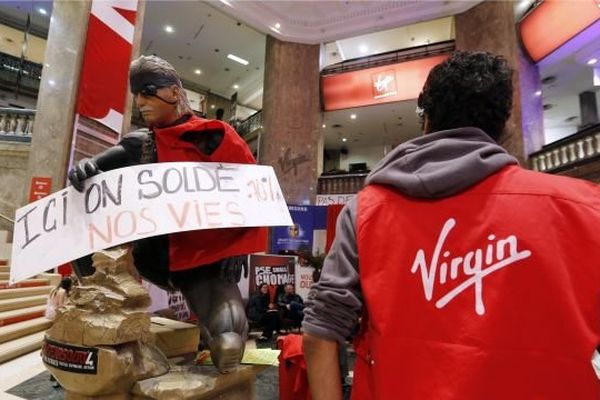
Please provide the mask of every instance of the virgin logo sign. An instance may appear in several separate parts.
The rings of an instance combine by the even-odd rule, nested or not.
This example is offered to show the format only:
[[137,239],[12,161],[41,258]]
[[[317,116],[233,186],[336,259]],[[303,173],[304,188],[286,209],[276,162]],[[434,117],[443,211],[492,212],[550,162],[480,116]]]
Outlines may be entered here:
[[373,92],[373,98],[376,99],[384,97],[393,96],[397,94],[395,70],[388,70],[381,73],[372,74]]

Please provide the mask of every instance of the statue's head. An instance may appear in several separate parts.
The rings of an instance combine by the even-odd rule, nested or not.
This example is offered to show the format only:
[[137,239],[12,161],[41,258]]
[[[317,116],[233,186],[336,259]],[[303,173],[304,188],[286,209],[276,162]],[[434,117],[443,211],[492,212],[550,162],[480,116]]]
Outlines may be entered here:
[[139,109],[146,123],[151,127],[162,127],[172,123],[185,114],[192,113],[185,91],[174,67],[166,61],[156,56],[141,56],[131,63],[129,74],[130,86],[136,105]]

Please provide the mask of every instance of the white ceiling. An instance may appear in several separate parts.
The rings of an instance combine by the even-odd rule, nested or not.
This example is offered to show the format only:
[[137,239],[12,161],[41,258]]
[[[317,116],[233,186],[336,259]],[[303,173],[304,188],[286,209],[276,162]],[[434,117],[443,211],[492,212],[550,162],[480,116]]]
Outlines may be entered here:
[[[323,125],[327,126],[323,130],[325,137],[325,148],[331,149],[378,146],[389,145],[393,146],[420,135],[422,131],[416,113],[416,100],[410,100],[399,102],[324,113]],[[352,114],[356,114],[356,119],[350,119]],[[334,127],[335,123],[342,127]],[[346,143],[341,139],[347,138]]]
[[[227,98],[238,92],[238,101],[242,104],[258,109],[262,108],[262,89],[266,36],[218,11],[201,1],[148,1],[146,5],[141,48],[143,54],[156,54],[172,63],[182,78]],[[250,63],[246,66],[226,58],[231,53],[246,60]],[[168,25],[174,29],[174,33],[167,33],[164,28]],[[202,71],[199,75],[194,72],[198,69]],[[237,90],[232,86],[236,84],[240,87]]]
[[261,1],[211,0],[207,2],[236,19],[240,20],[260,31],[272,35],[281,40],[302,43],[317,44],[416,23],[463,12],[478,4],[482,0],[450,0],[440,1],[436,0],[420,1],[379,1],[375,0],[359,1]]

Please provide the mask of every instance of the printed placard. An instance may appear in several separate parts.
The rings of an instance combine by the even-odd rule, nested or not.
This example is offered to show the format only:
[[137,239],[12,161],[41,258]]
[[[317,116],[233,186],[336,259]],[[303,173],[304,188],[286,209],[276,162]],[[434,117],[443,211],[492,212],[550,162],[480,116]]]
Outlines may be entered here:
[[182,231],[236,227],[289,226],[293,223],[272,166],[223,163],[200,163],[182,162],[138,165],[106,172],[85,181],[83,194],[69,187],[19,209],[16,214],[10,275],[10,282],[14,283],[96,251],[147,237]]
[[97,374],[98,364],[98,349],[94,348],[74,346],[56,342],[46,339],[43,344],[42,349],[42,359],[44,363],[55,368],[70,372],[85,374]]

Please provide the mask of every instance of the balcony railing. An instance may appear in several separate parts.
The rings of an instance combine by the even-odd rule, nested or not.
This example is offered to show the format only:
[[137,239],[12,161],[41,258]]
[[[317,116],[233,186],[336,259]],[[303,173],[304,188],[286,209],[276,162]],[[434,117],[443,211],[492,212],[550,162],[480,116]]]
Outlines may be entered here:
[[252,133],[258,129],[262,128],[262,110],[260,110],[243,121],[239,123],[236,127],[237,132],[241,137],[245,138]]
[[25,94],[33,97],[37,97],[41,78],[42,69],[43,65],[28,60],[24,60],[5,53],[0,52],[0,87],[9,91],[14,91],[19,80],[19,93]]
[[0,108],[0,140],[7,141],[11,141],[30,142],[33,131],[33,127],[36,111],[30,109]]
[[322,176],[318,178],[317,194],[351,194],[356,193],[361,190],[364,185],[364,181],[368,173],[357,173],[355,174],[346,174]]
[[545,146],[540,150],[530,155],[529,157],[532,169],[544,172],[560,172],[588,162],[593,159],[600,158],[600,124],[596,124],[558,141]]

